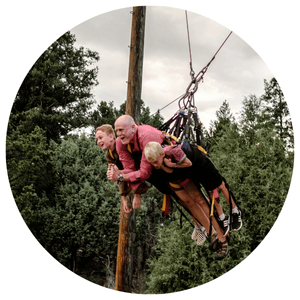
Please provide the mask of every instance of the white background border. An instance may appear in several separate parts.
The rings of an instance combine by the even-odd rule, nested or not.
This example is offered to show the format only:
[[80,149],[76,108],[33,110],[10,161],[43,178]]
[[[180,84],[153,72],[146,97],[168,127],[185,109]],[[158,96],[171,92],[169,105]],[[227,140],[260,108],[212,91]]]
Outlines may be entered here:
[[[268,0],[236,1],[163,1],[129,1],[115,2],[86,0],[86,1],[55,0],[51,1],[18,1],[1,3],[1,118],[1,171],[2,187],[0,219],[1,246],[0,250],[2,279],[1,284],[2,299],[16,299],[20,297],[27,299],[93,299],[120,296],[117,292],[100,287],[83,279],[64,268],[44,250],[32,235],[23,221],[17,209],[8,184],[5,161],[5,138],[8,119],[13,100],[24,78],[35,61],[49,45],[66,31],[95,16],[116,9],[137,5],[168,6],[193,11],[211,19],[232,30],[254,49],[268,66],[280,84],[290,109],[296,137],[296,150],[299,133],[298,101],[299,77],[299,21],[297,1],[272,1]],[[261,245],[243,262],[228,273],[209,283],[197,288],[175,294],[148,296],[169,298],[190,297],[217,299],[225,296],[240,299],[262,299],[266,297],[275,299],[290,298],[297,292],[298,279],[294,272],[299,270],[299,239],[297,240],[298,225],[296,212],[300,209],[297,185],[299,181],[299,169],[296,155],[294,172],[290,190],[285,205],[276,223]],[[122,297],[128,298],[145,296],[122,293]]]

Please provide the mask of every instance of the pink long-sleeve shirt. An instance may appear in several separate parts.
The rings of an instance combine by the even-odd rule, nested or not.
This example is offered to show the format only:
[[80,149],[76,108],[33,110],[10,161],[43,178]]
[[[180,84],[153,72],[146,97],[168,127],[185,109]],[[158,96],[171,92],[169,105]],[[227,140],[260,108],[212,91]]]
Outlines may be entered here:
[[148,125],[142,125],[137,127],[138,128],[134,136],[129,145],[132,152],[142,151],[142,155],[140,165],[140,169],[136,171],[134,159],[128,149],[128,145],[123,145],[119,137],[116,140],[116,149],[119,155],[119,158],[122,163],[123,167],[123,173],[128,175],[131,187],[134,190],[140,185],[141,181],[148,179],[150,177],[152,170],[152,166],[146,159],[144,153],[144,149],[148,142],[154,141],[161,144],[165,138],[165,134],[153,127]]

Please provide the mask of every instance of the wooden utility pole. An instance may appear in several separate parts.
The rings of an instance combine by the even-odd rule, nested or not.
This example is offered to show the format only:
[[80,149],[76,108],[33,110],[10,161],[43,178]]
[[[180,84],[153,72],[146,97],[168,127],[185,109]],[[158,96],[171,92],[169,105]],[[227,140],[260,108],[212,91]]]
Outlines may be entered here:
[[[140,109],[142,85],[143,58],[144,54],[145,16],[146,18],[146,7],[133,7],[132,20],[131,39],[129,64],[128,83],[126,107],[126,114],[132,116],[136,122],[139,122],[140,116]],[[119,234],[117,260],[115,290],[129,292],[131,292],[133,266],[133,246],[135,235],[135,211],[133,210],[128,214],[124,212],[122,204],[121,206],[120,217]]]
[[144,43],[145,27],[146,7],[134,7],[132,14],[132,29],[131,34],[130,57],[129,65],[128,84],[127,95],[126,110],[126,114],[131,115],[137,123],[139,122],[142,85],[143,60],[144,52]]

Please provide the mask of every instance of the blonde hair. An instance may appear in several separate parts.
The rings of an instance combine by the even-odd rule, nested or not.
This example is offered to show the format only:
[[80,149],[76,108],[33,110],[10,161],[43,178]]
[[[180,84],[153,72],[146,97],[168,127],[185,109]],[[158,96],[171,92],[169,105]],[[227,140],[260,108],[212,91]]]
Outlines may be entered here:
[[100,130],[100,131],[104,132],[108,135],[113,134],[113,135],[115,139],[115,133],[113,127],[109,124],[104,124],[96,128],[95,133],[96,135],[96,132]]
[[154,161],[163,153],[163,149],[161,145],[157,142],[148,142],[144,149],[144,153],[147,161],[150,162],[150,161]]

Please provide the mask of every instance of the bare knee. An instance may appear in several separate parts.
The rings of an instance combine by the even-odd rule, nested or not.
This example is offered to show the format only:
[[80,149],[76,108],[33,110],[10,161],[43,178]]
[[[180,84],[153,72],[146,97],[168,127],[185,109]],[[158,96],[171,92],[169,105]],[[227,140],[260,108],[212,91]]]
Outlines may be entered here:
[[206,203],[205,199],[198,194],[199,193],[195,193],[193,194],[192,195],[192,200],[193,198],[195,205],[197,202],[197,204],[202,206],[206,204]]
[[224,191],[226,190],[226,187],[224,182],[222,182],[218,187],[219,190],[223,192]]
[[187,193],[182,190],[180,190],[175,192],[180,199],[183,206],[190,206],[192,203],[193,202],[191,198]]

